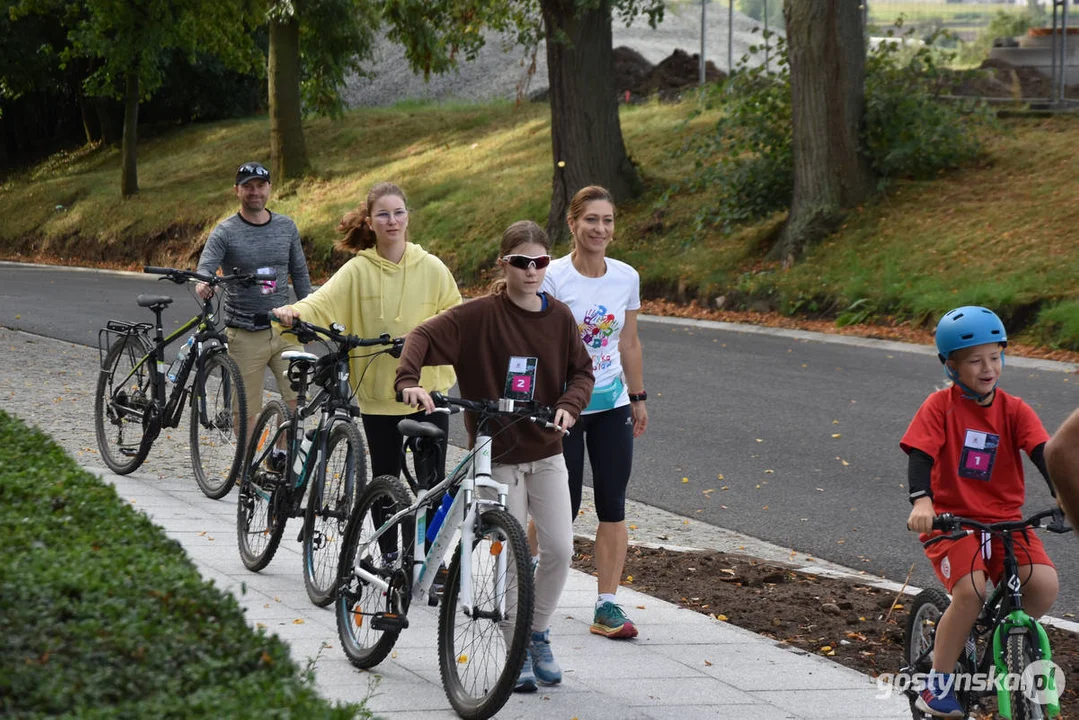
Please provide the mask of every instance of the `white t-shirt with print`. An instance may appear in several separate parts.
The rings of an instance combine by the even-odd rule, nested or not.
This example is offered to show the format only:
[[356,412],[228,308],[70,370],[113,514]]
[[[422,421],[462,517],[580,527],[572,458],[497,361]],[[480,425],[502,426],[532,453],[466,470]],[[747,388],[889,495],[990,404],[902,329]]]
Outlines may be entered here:
[[[633,267],[618,260],[605,257],[606,273],[601,277],[593,278],[580,275],[568,255],[551,262],[541,289],[569,306],[577,322],[579,331],[592,360],[596,390],[603,388],[622,376],[622,366],[618,341],[625,322],[625,311],[635,311],[640,309],[640,286],[639,275]],[[624,387],[613,407],[620,407],[629,403],[628,388]]]

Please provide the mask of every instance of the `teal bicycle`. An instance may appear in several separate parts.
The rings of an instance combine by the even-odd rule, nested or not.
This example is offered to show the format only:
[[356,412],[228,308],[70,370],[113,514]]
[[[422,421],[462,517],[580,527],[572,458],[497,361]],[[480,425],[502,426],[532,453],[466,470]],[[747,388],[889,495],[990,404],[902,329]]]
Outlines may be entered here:
[[[1043,720],[1060,714],[1059,699],[1049,640],[1043,626],[1023,610],[1021,580],[1012,536],[1042,527],[1051,532],[1070,532],[1059,507],[1033,514],[1024,520],[986,524],[971,519],[945,514],[936,517],[933,527],[946,533],[926,541],[925,546],[959,539],[976,532],[1001,539],[1004,550],[1004,575],[986,599],[955,670],[957,698],[967,716],[977,707],[979,698],[996,692],[999,715],[1012,720]],[[948,596],[938,589],[925,589],[916,596],[911,608],[904,638],[904,667],[901,672],[907,678],[922,678],[931,671],[936,625],[950,603]],[[916,702],[922,688],[911,682],[904,690],[909,699],[914,720],[933,718],[917,707]],[[1048,518],[1052,519],[1045,526],[1041,522]]]

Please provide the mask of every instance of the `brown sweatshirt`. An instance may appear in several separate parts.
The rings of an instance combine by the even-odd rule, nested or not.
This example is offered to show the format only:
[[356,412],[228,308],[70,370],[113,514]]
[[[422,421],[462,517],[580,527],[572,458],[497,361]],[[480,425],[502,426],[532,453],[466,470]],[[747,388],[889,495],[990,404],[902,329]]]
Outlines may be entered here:
[[[510,357],[533,357],[537,359],[533,399],[540,404],[567,411],[577,418],[589,401],[594,382],[590,358],[580,338],[575,319],[567,306],[549,295],[547,309],[537,312],[526,311],[515,304],[503,293],[483,297],[449,309],[427,320],[408,333],[397,371],[395,390],[419,386],[420,369],[428,365],[452,365],[455,369],[461,397],[468,399],[496,400],[504,396]],[[561,434],[526,420],[514,424],[502,433],[492,426],[494,462],[502,463],[532,462],[562,453]],[[475,440],[476,418],[467,412],[465,419],[471,443]]]

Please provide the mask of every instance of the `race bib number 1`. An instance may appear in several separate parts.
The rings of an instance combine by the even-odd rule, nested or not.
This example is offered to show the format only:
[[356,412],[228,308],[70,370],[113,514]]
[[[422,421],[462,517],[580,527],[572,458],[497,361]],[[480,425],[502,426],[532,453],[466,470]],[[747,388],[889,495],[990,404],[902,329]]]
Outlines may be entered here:
[[529,401],[533,400],[537,362],[537,358],[514,356],[510,358],[505,387],[504,397],[519,401]]
[[958,474],[963,477],[985,481],[989,481],[999,442],[999,436],[994,434],[980,431],[967,430],[959,465]]

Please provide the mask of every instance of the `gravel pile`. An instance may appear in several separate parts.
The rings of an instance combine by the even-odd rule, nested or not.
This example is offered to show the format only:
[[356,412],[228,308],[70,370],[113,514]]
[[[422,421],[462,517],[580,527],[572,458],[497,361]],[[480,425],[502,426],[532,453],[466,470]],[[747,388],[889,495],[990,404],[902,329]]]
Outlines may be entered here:
[[[401,48],[384,39],[376,48],[374,61],[370,68],[371,78],[353,77],[342,94],[348,107],[388,105],[405,100],[424,100],[482,102],[498,99],[515,99],[520,88],[526,96],[548,87],[545,49],[540,47],[536,56],[536,72],[529,79],[527,71],[532,59],[522,48],[508,44],[500,35],[492,34],[477,58],[442,76],[433,76],[425,83],[423,76],[412,74]],[[678,49],[692,55],[700,52],[701,13],[699,2],[668,6],[663,22],[654,30],[648,26],[647,19],[638,17],[628,29],[615,18],[613,30],[614,47],[625,46],[633,49],[653,64],[658,64]],[[708,3],[705,38],[706,58],[722,71],[728,71],[728,5],[721,0]],[[735,66],[752,45],[761,43],[761,35],[751,31],[760,24],[736,10],[733,15],[731,47]]]

